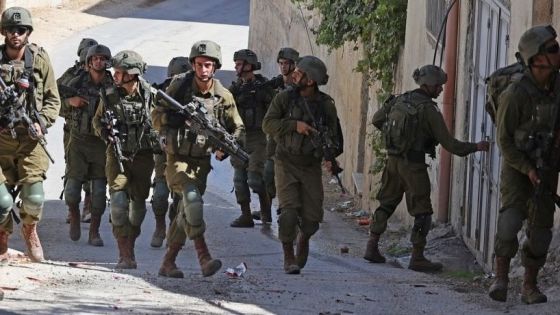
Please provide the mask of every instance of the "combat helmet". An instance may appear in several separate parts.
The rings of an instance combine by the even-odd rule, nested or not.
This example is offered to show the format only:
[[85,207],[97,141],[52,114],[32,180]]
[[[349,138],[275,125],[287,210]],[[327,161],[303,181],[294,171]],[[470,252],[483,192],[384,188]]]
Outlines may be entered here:
[[214,60],[216,64],[216,69],[220,69],[222,64],[221,47],[216,43],[212,41],[206,40],[196,42],[192,47],[189,56],[189,60],[191,64],[193,63],[195,58],[201,56],[210,58]]
[[167,77],[171,77],[178,74],[186,72],[192,69],[188,57],[179,56],[171,59],[167,68]]
[[104,45],[99,44],[97,45],[91,46],[88,50],[86,58],[86,61],[89,65],[90,58],[94,56],[95,55],[101,55],[107,58],[108,61],[110,61],[112,56],[111,57],[111,52],[109,48],[108,47]]
[[296,50],[292,48],[288,47],[284,47],[279,50],[277,57],[277,63],[278,63],[280,58],[290,60],[295,63],[298,61],[299,57],[299,52]]
[[22,7],[11,7],[2,12],[1,22],[0,22],[2,30],[12,26],[24,26],[28,28],[30,33],[33,31],[33,25],[31,16],[30,12],[26,9]]
[[550,25],[539,25],[531,28],[524,32],[520,39],[518,46],[519,53],[520,53],[525,65],[530,65],[531,58],[541,53],[545,43],[548,41],[557,37],[557,34],[554,28]]
[[296,66],[298,68],[302,71],[305,72],[308,77],[317,83],[317,85],[323,85],[327,83],[329,77],[327,74],[327,69],[324,63],[318,58],[314,56],[305,56],[300,58]]
[[261,64],[258,60],[257,55],[252,50],[248,49],[243,49],[235,52],[233,57],[233,61],[239,60],[243,60],[249,64],[253,65],[253,70],[260,70],[261,68]]
[[124,69],[129,74],[135,74],[142,75],[146,72],[147,64],[143,60],[141,56],[137,52],[130,50],[125,50],[118,53],[111,59],[113,68],[117,68]]
[[412,76],[414,80],[419,86],[426,85],[430,86],[441,85],[445,84],[447,81],[447,75],[440,67],[433,65],[426,65],[419,68],[415,69]]
[[79,46],[78,47],[77,54],[80,58],[82,55],[82,53],[85,49],[86,57],[87,55],[87,51],[89,47],[93,46],[98,44],[98,43],[95,39],[89,38],[83,38],[80,42]]

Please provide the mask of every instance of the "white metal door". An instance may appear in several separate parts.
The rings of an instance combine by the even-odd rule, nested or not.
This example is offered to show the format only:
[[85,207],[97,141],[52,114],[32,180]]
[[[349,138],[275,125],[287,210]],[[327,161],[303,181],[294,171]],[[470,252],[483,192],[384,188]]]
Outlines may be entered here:
[[484,139],[491,141],[491,147],[488,153],[478,153],[469,155],[468,161],[467,180],[465,192],[465,215],[463,219],[463,234],[467,244],[475,253],[479,262],[487,268],[491,268],[494,240],[499,202],[499,179],[500,155],[495,139],[496,129],[485,110],[486,92],[485,78],[495,70],[506,65],[509,36],[509,28],[510,14],[508,9],[503,6],[496,0],[477,0],[475,6],[475,15],[473,57],[473,70],[471,74],[470,115],[470,125],[469,130],[470,140],[474,142]]

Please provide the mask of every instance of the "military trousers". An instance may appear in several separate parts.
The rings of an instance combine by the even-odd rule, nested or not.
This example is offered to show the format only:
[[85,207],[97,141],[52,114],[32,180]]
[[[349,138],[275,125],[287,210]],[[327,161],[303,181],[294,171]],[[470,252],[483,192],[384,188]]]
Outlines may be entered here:
[[264,169],[263,178],[268,196],[272,199],[276,197],[276,193],[274,163],[274,158],[276,147],[276,143],[271,137],[267,137],[267,141],[266,152],[267,159],[264,164]]
[[[404,196],[409,214],[417,218],[422,217],[422,221],[428,221],[423,225],[429,225],[431,222],[431,215],[433,212],[430,195],[431,191],[429,177],[426,164],[422,162],[411,162],[406,159],[395,156],[389,156],[386,163],[382,176],[380,189],[376,197],[380,204],[378,208],[373,212],[370,227],[370,233],[379,235],[385,232],[388,220],[394,212]],[[414,229],[411,235],[411,242],[416,245],[424,246],[426,243],[426,237],[428,233],[429,227],[428,228]]]
[[526,221],[526,238],[521,250],[521,259],[524,266],[542,267],[545,263],[548,251],[552,238],[552,230],[554,223],[554,215],[555,207],[552,192],[556,192],[558,181],[558,174],[554,172],[547,172],[541,175],[541,185],[543,185],[542,195],[536,196],[534,187],[527,176],[513,168],[502,160],[501,180],[500,189],[502,206],[498,215],[498,223],[494,249],[497,256],[513,258],[516,254],[519,248],[518,233]]
[[211,168],[210,156],[200,158],[196,158],[180,155],[168,154],[167,158],[166,177],[168,182],[168,186],[173,193],[181,196],[181,201],[178,207],[177,213],[168,231],[167,237],[168,243],[176,243],[185,244],[186,238],[193,239],[204,235],[206,226],[203,215],[203,202],[202,197],[206,189],[207,178]]
[[167,212],[169,205],[168,198],[169,200],[170,191],[168,187],[165,175],[165,171],[167,159],[165,154],[154,154],[154,158],[155,166],[154,171],[153,190],[151,203],[155,216],[164,216]]
[[242,164],[234,158],[230,159],[234,169],[234,185],[237,202],[241,204],[250,202],[251,189],[256,193],[262,193],[266,191],[265,185],[263,179],[264,165],[266,158],[266,147],[267,143],[265,134],[261,132],[249,133],[247,134],[244,148],[249,155],[249,161],[247,165]]
[[132,160],[123,161],[124,173],[120,172],[116,156],[111,145],[107,147],[106,173],[111,197],[111,214],[113,229],[113,233],[115,237],[124,236],[137,236],[140,232],[140,227],[146,212],[145,202],[149,195],[151,184],[151,179],[154,167],[153,154],[151,150],[141,150],[134,155]]
[[[12,187],[21,186],[21,191],[20,196],[22,200],[22,204],[19,208],[19,214],[24,224],[34,224],[40,221],[42,214],[44,198],[43,184],[49,165],[48,157],[43,147],[35,140],[30,137],[26,128],[20,125],[15,128],[17,138],[13,139],[9,132],[4,132],[0,133],[0,166],[2,170],[0,177],[0,182],[4,182],[7,186]],[[6,220],[0,224],[0,230],[5,230],[11,233],[13,230],[13,220],[10,215]]]
[[319,224],[323,219],[323,203],[324,195],[322,183],[322,174],[321,165],[319,162],[308,165],[298,165],[276,157],[275,170],[276,175],[275,180],[279,205],[282,211],[278,219],[279,229],[279,239],[283,242],[291,242],[295,240],[299,229],[303,234],[309,237],[316,233],[319,228]]

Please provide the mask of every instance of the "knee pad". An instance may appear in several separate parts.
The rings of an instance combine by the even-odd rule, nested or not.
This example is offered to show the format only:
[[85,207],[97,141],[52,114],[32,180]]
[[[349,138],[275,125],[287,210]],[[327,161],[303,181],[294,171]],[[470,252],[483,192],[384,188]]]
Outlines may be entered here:
[[523,222],[523,218],[520,213],[514,208],[508,208],[501,210],[498,217],[497,232],[497,237],[504,241],[509,242],[517,240],[517,235],[519,231],[522,227]]
[[386,231],[387,227],[387,222],[390,216],[383,208],[377,208],[374,212],[372,216],[372,219],[370,225],[370,232],[376,234],[380,235],[384,233]]
[[74,205],[79,204],[81,200],[82,182],[79,181],[73,178],[67,178],[66,183],[64,189],[64,194],[65,200],[67,205]]
[[415,219],[412,231],[414,232],[412,233],[418,233],[420,236],[425,237],[428,235],[429,231],[431,228],[432,219],[432,215],[430,214],[426,214],[422,215],[419,215],[415,216]]
[[111,206],[111,212],[110,210],[112,224],[116,226],[121,226],[125,225],[128,221],[128,215],[129,205],[128,194],[124,191],[116,191],[111,194],[111,198],[110,202]]
[[107,181],[104,179],[96,179],[91,181],[91,185],[92,191],[91,190],[92,202],[92,208],[101,210],[105,209],[106,205],[106,191]]
[[142,226],[141,225],[145,217],[147,211],[146,207],[145,200],[134,200],[130,202],[129,220],[131,224],[132,225],[136,227]]
[[168,202],[169,194],[170,192],[166,183],[162,181],[158,181],[154,183],[154,184],[151,203],[152,203],[152,207],[154,208],[154,213],[156,210],[166,210],[168,206]]
[[41,182],[37,182],[32,184],[24,184],[22,188],[21,195],[22,203],[25,208],[28,212],[38,211],[42,208],[44,200],[44,196],[43,183]]
[[541,228],[531,228],[528,232],[528,238],[526,241],[528,245],[529,250],[534,257],[542,257],[546,255],[548,251],[552,238],[552,233],[551,229]]
[[7,187],[3,182],[1,185],[0,183],[0,222],[3,222],[2,217],[8,213],[12,209],[13,205],[13,198]]
[[248,175],[247,183],[250,188],[256,193],[260,193],[264,192],[264,184],[263,179],[260,173],[256,172],[249,172]]
[[199,226],[203,224],[203,205],[202,198],[196,187],[192,185],[188,185],[183,191],[183,202],[184,206],[185,218],[188,223],[193,226]]

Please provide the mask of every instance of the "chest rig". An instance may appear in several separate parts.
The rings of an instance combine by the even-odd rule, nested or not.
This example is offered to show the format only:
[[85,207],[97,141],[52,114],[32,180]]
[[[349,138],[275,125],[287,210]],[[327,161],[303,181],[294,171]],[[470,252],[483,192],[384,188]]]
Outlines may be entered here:
[[262,131],[262,122],[267,110],[266,98],[263,94],[263,90],[262,85],[266,82],[265,78],[260,75],[256,75],[252,81],[248,82],[244,82],[240,79],[232,84],[231,91],[234,97],[239,114],[241,117],[247,131]]
[[91,79],[88,72],[83,72],[75,79],[70,82],[71,87],[77,90],[77,95],[87,100],[87,105],[80,108],[71,107],[71,121],[70,126],[73,135],[88,135],[93,136],[94,134],[92,126],[92,121],[98,106],[100,97],[99,90],[101,88],[109,88],[112,81],[110,74],[107,74],[100,85],[96,85]]
[[104,93],[106,93],[107,105],[107,109],[113,111],[117,121],[115,127],[118,131],[123,153],[129,157],[134,155],[141,150],[153,150],[159,146],[156,135],[152,127],[150,115],[151,110],[150,105],[152,101],[152,95],[149,86],[145,86],[144,82],[141,81],[139,93],[132,95],[125,95],[123,91],[113,86],[109,88],[104,88]]

